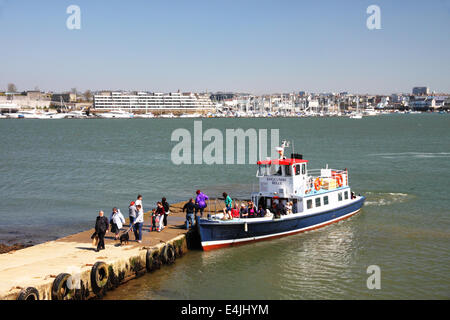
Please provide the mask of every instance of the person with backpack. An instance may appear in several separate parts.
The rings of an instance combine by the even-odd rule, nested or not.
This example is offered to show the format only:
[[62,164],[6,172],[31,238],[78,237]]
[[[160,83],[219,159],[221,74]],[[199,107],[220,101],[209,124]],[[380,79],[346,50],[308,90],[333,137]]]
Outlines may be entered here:
[[115,234],[115,240],[118,240],[119,238],[119,232],[125,222],[125,218],[120,211],[121,210],[114,207],[111,214],[110,218],[111,232]]
[[200,217],[204,216],[203,215],[204,209],[207,207],[206,200],[210,199],[209,198],[206,194],[203,193],[199,190],[197,190],[196,193],[197,195],[195,201],[196,208],[195,211],[196,216],[199,211],[200,213]]

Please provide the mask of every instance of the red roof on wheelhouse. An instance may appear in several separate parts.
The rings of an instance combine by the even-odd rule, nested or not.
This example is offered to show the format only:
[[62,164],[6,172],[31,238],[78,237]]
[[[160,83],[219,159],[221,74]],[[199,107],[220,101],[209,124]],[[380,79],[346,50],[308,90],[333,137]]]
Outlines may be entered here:
[[306,163],[309,161],[307,160],[299,159],[293,158],[295,159],[288,158],[286,159],[275,159],[258,161],[257,164],[260,165],[269,165],[273,164],[280,165],[290,165],[300,163]]

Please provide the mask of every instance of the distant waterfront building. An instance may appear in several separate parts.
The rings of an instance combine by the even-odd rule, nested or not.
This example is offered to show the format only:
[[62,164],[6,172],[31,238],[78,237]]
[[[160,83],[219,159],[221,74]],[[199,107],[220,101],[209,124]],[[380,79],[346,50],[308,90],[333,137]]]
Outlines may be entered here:
[[109,110],[114,109],[137,110],[168,109],[178,110],[189,109],[210,109],[214,108],[214,105],[210,98],[210,94],[180,93],[158,93],[138,92],[134,93],[122,92],[105,92],[100,94],[94,95],[94,109],[105,109]]
[[15,93],[5,92],[5,94],[0,96],[0,104],[7,103],[14,104],[21,108],[49,108],[51,103],[49,96],[38,91],[25,91],[20,93]]
[[221,101],[233,99],[235,98],[236,94],[232,93],[227,93],[217,92],[219,93],[211,94],[211,100],[217,101]]
[[436,108],[436,101],[435,97],[431,96],[415,96],[409,103],[409,107],[414,110],[423,111],[425,111]]
[[427,87],[414,87],[412,90],[412,94],[415,95],[428,95],[429,93],[429,88]]

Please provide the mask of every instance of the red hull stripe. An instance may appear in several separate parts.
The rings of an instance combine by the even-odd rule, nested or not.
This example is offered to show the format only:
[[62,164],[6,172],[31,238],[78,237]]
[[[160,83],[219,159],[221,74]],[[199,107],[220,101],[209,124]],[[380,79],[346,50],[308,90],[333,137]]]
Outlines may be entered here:
[[279,238],[308,231],[318,229],[337,222],[341,221],[350,217],[354,215],[360,211],[360,208],[354,212],[341,218],[322,224],[299,230],[284,234],[265,237],[260,239],[251,239],[237,242],[219,243],[221,244],[202,245],[204,251],[208,251],[217,249],[227,247],[245,244],[252,242],[263,241],[265,240]]

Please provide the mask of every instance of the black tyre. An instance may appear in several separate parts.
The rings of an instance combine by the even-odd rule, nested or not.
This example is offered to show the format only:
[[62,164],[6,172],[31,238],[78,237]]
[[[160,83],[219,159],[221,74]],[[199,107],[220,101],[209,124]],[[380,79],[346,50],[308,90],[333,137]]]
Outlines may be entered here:
[[161,254],[163,263],[166,264],[170,264],[174,263],[176,258],[176,254],[174,246],[171,244],[167,244],[163,249]]
[[176,257],[177,258],[179,258],[183,256],[183,249],[181,244],[175,247]]
[[105,291],[107,283],[108,283],[108,278],[109,274],[107,266],[104,262],[96,262],[92,268],[91,271],[91,283],[92,291],[96,294],[102,294],[104,290]]
[[71,275],[67,273],[62,273],[57,276],[53,282],[52,287],[52,300],[70,300],[74,298],[76,292],[71,283],[72,279]]
[[162,259],[160,253],[157,251],[156,251],[152,253],[152,270],[155,270],[160,269],[160,268],[162,264]]
[[147,272],[150,272],[154,270],[153,265],[153,253],[151,249],[147,249],[146,256],[146,268]]
[[26,289],[22,289],[19,294],[17,298],[17,300],[39,300],[39,293],[37,289],[33,287],[27,287]]
[[147,272],[151,272],[155,270],[160,269],[162,263],[161,258],[158,252],[159,251],[154,251],[150,249],[148,249],[146,255],[146,268]]

